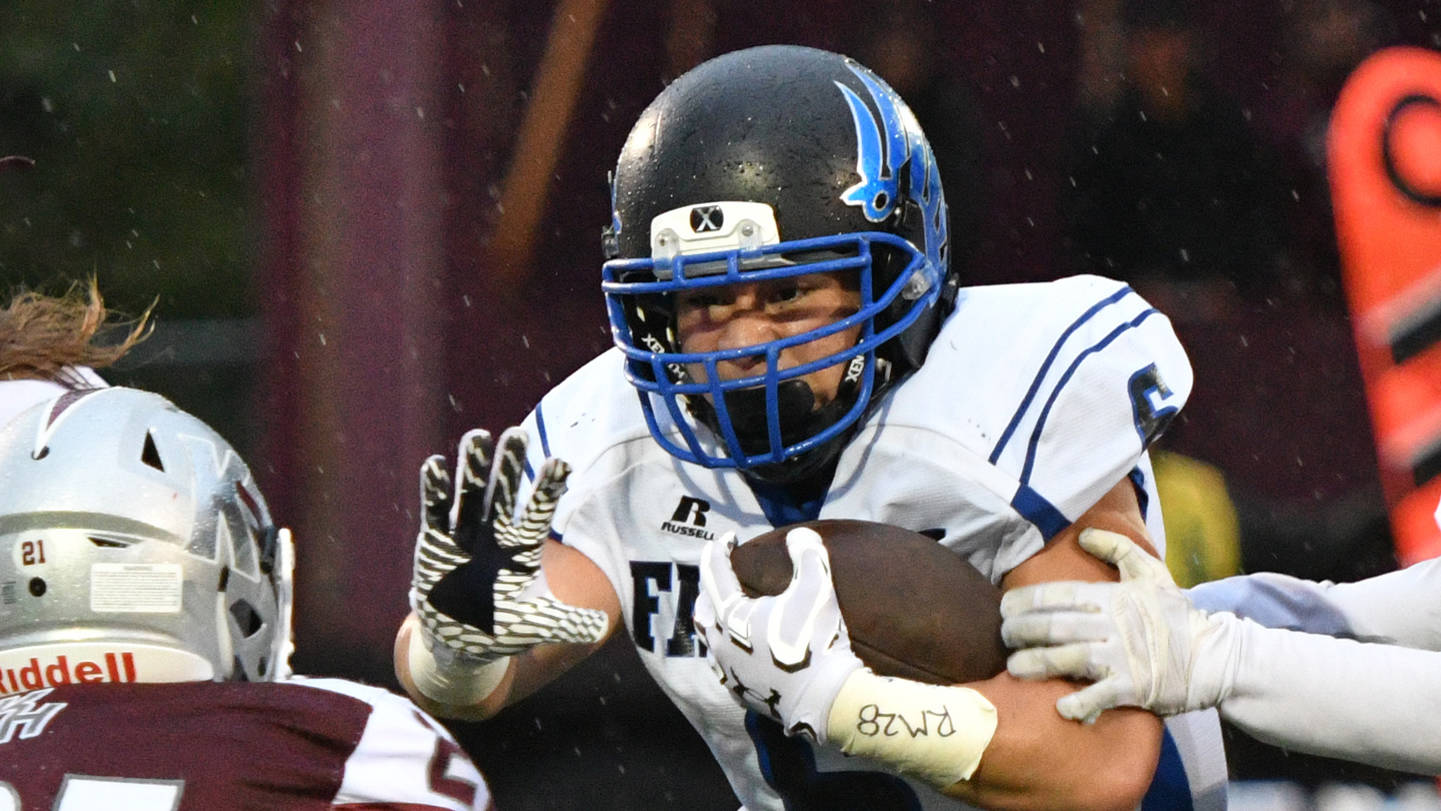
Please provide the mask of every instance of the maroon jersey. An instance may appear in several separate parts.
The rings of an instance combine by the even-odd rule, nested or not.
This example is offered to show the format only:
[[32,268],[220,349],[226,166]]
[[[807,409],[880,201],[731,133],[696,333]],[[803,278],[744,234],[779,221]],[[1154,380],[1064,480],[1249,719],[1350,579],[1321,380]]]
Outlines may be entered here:
[[189,683],[65,685],[0,697],[0,811],[74,811],[97,808],[149,811],[236,809],[483,809],[491,807],[488,792],[477,770],[442,727],[408,701],[385,690],[338,679],[296,679],[282,683],[193,682]]

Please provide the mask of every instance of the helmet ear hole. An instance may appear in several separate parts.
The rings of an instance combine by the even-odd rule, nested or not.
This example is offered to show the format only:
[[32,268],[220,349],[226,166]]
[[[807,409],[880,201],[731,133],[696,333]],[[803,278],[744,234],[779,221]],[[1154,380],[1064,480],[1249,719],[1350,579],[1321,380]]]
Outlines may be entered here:
[[142,462],[147,465],[163,472],[165,468],[154,440],[153,434],[147,431],[141,458]]
[[229,611],[237,626],[243,638],[250,638],[260,631],[264,624],[255,608],[248,601],[240,600],[229,605]]

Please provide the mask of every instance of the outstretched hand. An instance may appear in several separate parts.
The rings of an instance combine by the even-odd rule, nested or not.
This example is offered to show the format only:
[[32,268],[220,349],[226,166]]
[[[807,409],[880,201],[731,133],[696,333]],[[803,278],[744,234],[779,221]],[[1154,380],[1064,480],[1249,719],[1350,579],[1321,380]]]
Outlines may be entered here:
[[788,735],[804,734],[816,741],[826,741],[828,717],[836,697],[849,675],[864,666],[851,649],[831,578],[829,558],[820,536],[810,528],[791,529],[785,541],[792,564],[792,580],[780,595],[755,598],[745,596],[731,566],[730,553],[736,543],[731,535],[705,545],[701,563],[701,586],[693,621],[706,643],[707,654],[720,679],[736,699],[745,706],[781,723]]
[[1008,646],[1021,649],[1011,655],[1006,666],[1013,676],[1031,679],[1063,677],[1096,682],[1057,701],[1057,710],[1066,718],[1091,723],[1105,710],[1119,706],[1138,706],[1165,716],[1216,705],[1223,694],[1225,615],[1209,615],[1195,608],[1174,582],[1164,564],[1124,535],[1092,528],[1081,531],[1079,543],[1089,554],[1118,567],[1121,583],[1052,582],[1012,589],[1002,598],[1002,638]]
[[607,623],[605,612],[566,605],[550,595],[541,575],[540,554],[571,468],[560,459],[547,459],[538,472],[531,493],[518,514],[515,503],[523,473],[527,442],[523,429],[507,428],[497,445],[486,430],[474,429],[460,440],[454,489],[442,455],[428,457],[420,469],[421,525],[414,554],[411,599],[429,648],[482,663],[513,655],[543,643],[594,643],[603,639]]

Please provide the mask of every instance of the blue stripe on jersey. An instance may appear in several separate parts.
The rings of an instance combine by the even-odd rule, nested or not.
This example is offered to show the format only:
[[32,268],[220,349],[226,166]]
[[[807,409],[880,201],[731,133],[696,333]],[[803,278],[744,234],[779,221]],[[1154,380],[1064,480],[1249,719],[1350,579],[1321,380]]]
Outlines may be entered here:
[[536,420],[537,432],[541,441],[541,447],[543,454],[543,458],[547,458],[551,455],[543,410],[543,400],[536,405],[534,412]]
[[1081,363],[1091,354],[1101,351],[1123,333],[1138,326],[1145,320],[1160,312],[1153,308],[1148,308],[1130,321],[1119,325],[1097,343],[1080,353],[1062,375],[1047,400],[1036,423],[1029,441],[1025,461],[1020,478],[1022,484],[1028,484],[1039,443],[1048,415],[1064,387]]
[[1038,528],[1047,542],[1071,523],[1058,509],[1030,487],[1021,484],[1011,502],[1011,507]]
[[1142,811],[1191,811],[1194,807],[1192,794],[1178,748],[1169,730],[1164,730],[1160,756],[1153,781],[1142,801],[1141,807]]
[[1139,466],[1132,469],[1128,475],[1137,496],[1140,513],[1143,520],[1147,518],[1148,514],[1149,500],[1149,495],[1145,487],[1145,475]]
[[1051,365],[1055,360],[1066,341],[1078,328],[1101,310],[1120,300],[1132,291],[1130,286],[1126,286],[1090,307],[1063,331],[1039,369],[1030,387],[989,457],[989,462],[993,464],[997,461],[1007,443],[1030,406]]
[[893,811],[922,811],[920,797],[901,777],[880,771],[852,770],[822,772],[817,769],[814,753],[804,737],[785,735],[780,724],[751,710],[746,711],[745,726],[756,748],[759,766],[765,780],[780,797],[787,811],[831,811],[836,808],[866,808]]

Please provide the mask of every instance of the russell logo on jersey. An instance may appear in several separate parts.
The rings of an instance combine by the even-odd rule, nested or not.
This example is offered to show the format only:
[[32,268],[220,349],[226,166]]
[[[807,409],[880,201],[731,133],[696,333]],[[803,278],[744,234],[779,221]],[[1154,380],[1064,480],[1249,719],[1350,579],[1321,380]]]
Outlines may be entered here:
[[663,521],[660,528],[664,531],[673,534],[697,538],[704,541],[709,541],[715,539],[715,533],[706,529],[707,519],[706,513],[711,509],[710,503],[704,499],[688,496],[681,496],[677,506],[669,520]]

